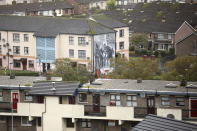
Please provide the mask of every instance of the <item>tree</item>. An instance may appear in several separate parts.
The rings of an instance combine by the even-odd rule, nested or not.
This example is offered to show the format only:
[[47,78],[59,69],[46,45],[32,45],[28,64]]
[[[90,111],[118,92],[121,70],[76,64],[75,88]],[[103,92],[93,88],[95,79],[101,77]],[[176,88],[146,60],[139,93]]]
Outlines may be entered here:
[[107,3],[107,7],[105,7],[109,10],[113,10],[116,9],[116,1],[114,0],[108,0]]
[[131,40],[132,44],[138,47],[143,46],[145,48],[149,47],[148,46],[148,39],[146,35],[135,35],[137,36],[133,36]]
[[197,57],[191,56],[182,56],[184,57],[179,57],[173,60],[166,63],[165,66],[165,71],[162,75],[162,78],[165,80],[180,80],[180,78],[183,78],[188,81],[197,81]]
[[112,59],[111,63],[112,63],[111,65],[114,69],[112,73],[109,74],[110,79],[111,78],[118,79],[139,79],[137,78],[146,79],[153,79],[156,74],[160,73],[160,70],[158,68],[158,62],[156,61],[152,61],[149,59],[148,58],[145,62],[142,58],[140,59],[135,59],[130,61],[119,57],[115,59]]
[[56,68],[53,70],[53,74],[54,76],[58,76],[62,77],[63,81],[80,81],[81,84],[85,83],[89,81],[90,75],[85,66],[81,65],[80,64],[75,66],[73,65],[71,60],[66,58],[67,59],[57,59],[54,64],[55,64]]

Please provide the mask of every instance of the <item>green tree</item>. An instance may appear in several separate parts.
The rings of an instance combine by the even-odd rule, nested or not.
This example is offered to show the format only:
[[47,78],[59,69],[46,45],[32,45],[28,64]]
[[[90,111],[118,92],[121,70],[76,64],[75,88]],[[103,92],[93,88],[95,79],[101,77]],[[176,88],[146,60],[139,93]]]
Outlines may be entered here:
[[109,10],[113,10],[116,9],[116,1],[114,0],[107,0],[107,7],[105,7]]
[[132,44],[138,47],[143,46],[145,48],[149,47],[148,46],[148,39],[146,35],[142,34],[143,35],[139,35],[133,36],[131,40]]
[[184,57],[179,57],[173,60],[166,63],[165,66],[165,71],[162,75],[162,78],[165,80],[180,80],[181,76],[183,76],[183,78],[189,81],[197,81],[197,57],[191,56],[182,56]]
[[78,64],[80,65],[74,66],[73,65],[71,60],[66,58],[67,59],[57,59],[54,64],[55,64],[56,68],[53,70],[53,74],[54,76],[58,76],[62,77],[63,81],[80,81],[81,84],[85,83],[89,81],[90,75],[85,66]]
[[112,73],[109,74],[110,78],[119,79],[139,79],[137,78],[146,79],[154,79],[154,76],[159,73],[160,73],[160,70],[158,68],[158,62],[156,61],[152,61],[149,59],[148,58],[145,62],[142,58],[138,59],[130,60],[125,59],[118,57],[120,58],[112,59],[111,65],[114,69]]

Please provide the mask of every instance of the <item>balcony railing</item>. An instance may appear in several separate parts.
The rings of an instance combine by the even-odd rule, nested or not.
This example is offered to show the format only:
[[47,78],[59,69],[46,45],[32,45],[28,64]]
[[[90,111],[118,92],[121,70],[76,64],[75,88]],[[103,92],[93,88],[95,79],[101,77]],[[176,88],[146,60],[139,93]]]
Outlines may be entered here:
[[106,116],[106,106],[100,106],[88,105],[84,105],[84,115],[87,116]]
[[197,120],[197,110],[186,109],[182,109],[182,119],[185,120]]
[[10,102],[0,102],[0,112],[11,112],[12,106]]
[[145,116],[149,114],[153,114],[157,115],[157,108],[153,108],[141,107],[134,107],[134,118],[144,118],[147,117]]

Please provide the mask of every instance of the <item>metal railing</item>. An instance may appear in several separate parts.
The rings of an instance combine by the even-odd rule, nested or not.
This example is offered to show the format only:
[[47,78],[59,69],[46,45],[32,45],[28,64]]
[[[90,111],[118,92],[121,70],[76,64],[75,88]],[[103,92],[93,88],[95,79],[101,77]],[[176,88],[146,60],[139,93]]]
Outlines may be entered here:
[[153,114],[157,115],[157,108],[152,108],[152,109],[145,107],[134,107],[134,118],[144,118],[149,114]]
[[106,106],[100,106],[88,105],[84,105],[84,115],[87,116],[106,116]]

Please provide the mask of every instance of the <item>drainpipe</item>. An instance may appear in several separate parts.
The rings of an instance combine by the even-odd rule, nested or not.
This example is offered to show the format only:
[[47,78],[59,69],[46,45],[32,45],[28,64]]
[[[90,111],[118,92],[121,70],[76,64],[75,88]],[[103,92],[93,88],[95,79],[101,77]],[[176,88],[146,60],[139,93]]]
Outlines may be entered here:
[[44,128],[43,120],[44,122],[43,117],[46,112],[46,97],[44,98],[45,110],[43,113],[42,111],[42,131],[45,131],[43,130]]

